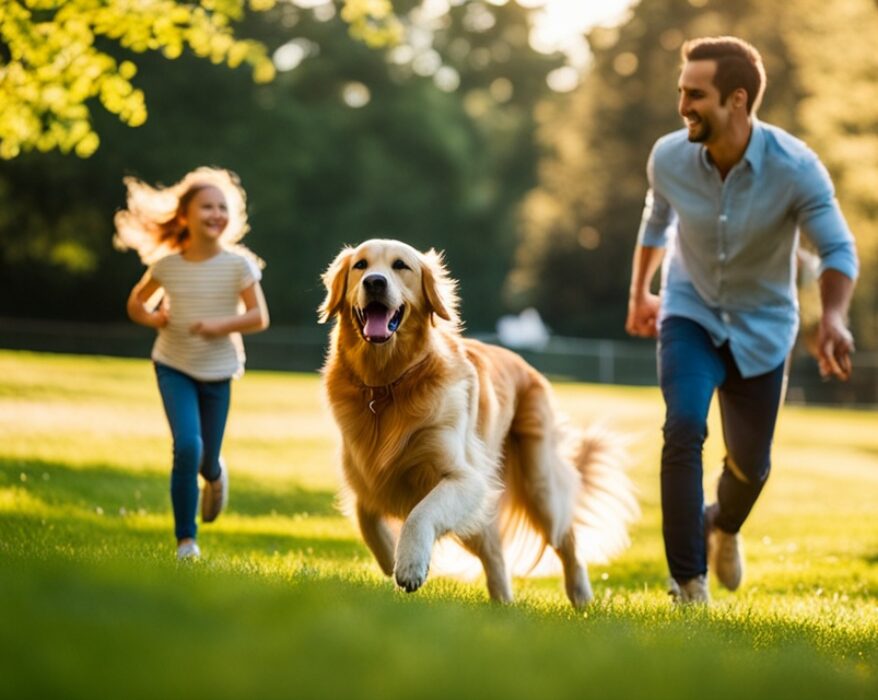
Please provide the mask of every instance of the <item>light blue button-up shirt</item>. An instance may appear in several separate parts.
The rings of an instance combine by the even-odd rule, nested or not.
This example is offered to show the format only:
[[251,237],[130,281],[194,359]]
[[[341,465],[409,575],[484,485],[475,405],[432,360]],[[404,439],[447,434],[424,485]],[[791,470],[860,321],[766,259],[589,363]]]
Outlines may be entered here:
[[647,171],[650,184],[638,237],[641,246],[667,248],[662,269],[662,301],[659,321],[669,316],[684,316],[702,324],[718,347],[727,341],[743,377],[754,377],[779,367],[791,350],[798,330],[798,303],[796,291],[796,250],[801,230],[815,246],[821,261],[820,271],[832,267],[854,280],[859,269],[854,239],[841,213],[829,175],[815,154],[802,142],[778,128],[754,120],[751,137],[743,158],[733,167],[723,182],[704,145],[689,142],[685,128],[658,139],[650,156]]

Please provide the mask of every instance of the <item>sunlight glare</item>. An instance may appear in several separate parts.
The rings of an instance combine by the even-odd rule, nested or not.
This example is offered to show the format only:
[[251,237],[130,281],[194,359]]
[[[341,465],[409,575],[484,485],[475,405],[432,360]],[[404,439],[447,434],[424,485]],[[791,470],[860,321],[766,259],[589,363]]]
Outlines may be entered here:
[[534,25],[530,38],[531,45],[535,50],[545,53],[561,51],[567,54],[570,64],[578,69],[585,66],[590,55],[584,36],[592,27],[617,24],[623,20],[635,0],[603,0],[599,2],[589,2],[582,0],[516,0],[525,7],[539,8],[534,15]]

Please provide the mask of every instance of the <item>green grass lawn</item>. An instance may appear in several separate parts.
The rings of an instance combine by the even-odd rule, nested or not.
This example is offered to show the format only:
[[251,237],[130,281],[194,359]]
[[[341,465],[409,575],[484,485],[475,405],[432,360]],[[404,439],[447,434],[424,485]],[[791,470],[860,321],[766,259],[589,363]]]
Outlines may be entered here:
[[[772,477],[746,527],[747,579],[737,595],[713,588],[714,603],[708,611],[673,609],[665,593],[657,478],[662,406],[658,390],[565,384],[556,387],[561,408],[577,423],[603,422],[632,437],[633,472],[643,511],[630,548],[612,564],[590,568],[597,601],[583,614],[569,609],[558,578],[516,580],[514,606],[490,604],[482,580],[469,583],[434,577],[415,595],[400,593],[382,576],[352,526],[335,508],[337,437],[316,376],[252,372],[235,385],[224,453],[231,472],[231,505],[216,523],[201,528],[202,561],[187,565],[176,564],[169,496],[170,438],[148,361],[0,352],[0,697],[7,698],[482,698],[878,698],[878,515],[878,418],[874,412],[786,407],[780,418]],[[705,453],[707,489],[715,483],[721,458],[720,425],[713,423]]]

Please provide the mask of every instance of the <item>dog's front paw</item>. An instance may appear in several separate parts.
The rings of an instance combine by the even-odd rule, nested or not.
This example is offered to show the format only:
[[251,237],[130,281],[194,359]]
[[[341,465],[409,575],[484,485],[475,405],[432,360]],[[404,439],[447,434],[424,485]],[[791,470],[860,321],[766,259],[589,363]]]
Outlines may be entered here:
[[415,591],[423,585],[427,577],[429,565],[429,561],[407,561],[398,560],[394,570],[394,577],[398,586],[410,593]]
[[401,538],[394,569],[394,577],[397,584],[407,592],[414,592],[423,585],[426,580],[429,568],[430,558],[430,547],[406,546],[407,542]]

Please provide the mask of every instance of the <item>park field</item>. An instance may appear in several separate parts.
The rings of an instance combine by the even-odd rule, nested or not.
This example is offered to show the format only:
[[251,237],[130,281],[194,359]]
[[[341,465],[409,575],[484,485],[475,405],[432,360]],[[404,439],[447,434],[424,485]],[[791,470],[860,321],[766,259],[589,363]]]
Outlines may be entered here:
[[[632,530],[632,546],[612,563],[590,567],[596,602],[578,614],[568,606],[559,578],[516,579],[514,606],[489,603],[482,581],[466,582],[432,576],[416,594],[402,594],[381,575],[350,522],[337,511],[337,437],[316,376],[253,371],[235,384],[224,452],[231,474],[231,505],[215,523],[200,528],[201,562],[176,563],[169,495],[170,439],[149,361],[0,351],[0,697],[9,698],[314,698],[406,698],[613,699],[878,698],[878,418],[874,411],[786,407],[779,422],[772,477],[745,530],[748,576],[736,595],[711,587],[715,603],[707,610],[675,609],[666,595],[658,496],[658,463],[662,406],[657,389],[557,384],[558,405],[578,425],[601,422],[630,437],[632,466],[643,514]],[[722,454],[715,414],[705,453],[707,489],[715,484]]]

